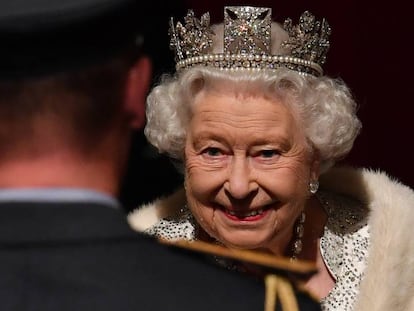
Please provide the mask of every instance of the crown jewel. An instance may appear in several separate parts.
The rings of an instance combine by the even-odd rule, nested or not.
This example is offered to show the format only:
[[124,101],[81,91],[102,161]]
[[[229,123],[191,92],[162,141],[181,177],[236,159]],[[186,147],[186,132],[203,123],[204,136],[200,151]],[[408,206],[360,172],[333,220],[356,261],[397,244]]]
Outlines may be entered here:
[[175,26],[173,19],[170,20],[170,48],[174,51],[177,71],[197,65],[212,66],[217,68],[229,70],[238,69],[274,69],[285,67],[297,71],[302,74],[311,74],[317,76],[323,75],[322,65],[326,62],[326,55],[330,45],[329,40],[331,29],[326,20],[317,21],[314,15],[307,11],[301,15],[298,24],[294,25],[291,19],[286,19],[282,26],[288,35],[288,39],[282,42],[282,46],[288,53],[281,55],[271,55],[271,8],[264,8],[245,6],[238,7],[232,6],[224,8],[224,34],[223,43],[224,49],[223,53],[212,53],[212,38],[215,34],[211,28],[210,21],[210,16],[208,12],[202,15],[199,20],[190,9],[184,19],[184,24],[178,21]]

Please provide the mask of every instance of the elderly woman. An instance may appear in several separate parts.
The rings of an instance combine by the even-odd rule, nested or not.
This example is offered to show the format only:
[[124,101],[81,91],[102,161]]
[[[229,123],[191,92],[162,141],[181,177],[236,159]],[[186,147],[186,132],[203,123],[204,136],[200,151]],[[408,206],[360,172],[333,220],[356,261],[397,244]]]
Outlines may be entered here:
[[259,250],[281,256],[314,261],[319,271],[306,280],[306,287],[320,299],[325,310],[414,310],[414,246],[407,233],[414,220],[414,191],[381,173],[365,169],[334,168],[334,163],[350,151],[362,125],[356,115],[356,105],[346,85],[340,80],[324,76],[322,68],[329,45],[330,28],[326,21],[318,22],[310,12],[305,12],[296,26],[288,18],[283,26],[271,21],[270,8],[226,7],[224,24],[210,26],[207,13],[198,20],[190,10],[183,23],[171,24],[171,44],[177,56],[177,73],[163,80],[148,96],[146,137],[161,152],[166,153],[183,165],[185,196],[181,197],[179,192],[171,197],[137,209],[128,216],[133,228],[167,239],[208,240],[233,248]]

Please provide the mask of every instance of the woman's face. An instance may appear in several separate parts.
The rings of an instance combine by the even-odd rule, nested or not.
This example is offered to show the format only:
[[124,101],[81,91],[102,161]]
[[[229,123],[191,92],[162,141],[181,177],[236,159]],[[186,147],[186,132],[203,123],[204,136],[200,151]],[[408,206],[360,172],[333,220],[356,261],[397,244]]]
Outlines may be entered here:
[[248,249],[263,249],[282,254],[292,236],[292,229],[309,196],[309,180],[316,177],[316,161],[311,160],[309,151],[303,131],[287,108],[279,102],[259,96],[242,97],[223,93],[204,93],[197,96],[187,135],[185,151],[186,177],[186,186],[189,206],[198,222],[207,233],[227,246]]

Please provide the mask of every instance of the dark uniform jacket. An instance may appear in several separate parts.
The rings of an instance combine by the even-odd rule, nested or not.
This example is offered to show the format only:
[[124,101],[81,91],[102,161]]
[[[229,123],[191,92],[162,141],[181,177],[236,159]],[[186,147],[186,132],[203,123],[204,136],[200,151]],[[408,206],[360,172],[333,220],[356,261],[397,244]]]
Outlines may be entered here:
[[[246,311],[263,310],[265,290],[262,282],[228,271],[207,262],[202,255],[160,244],[151,238],[139,234],[129,228],[123,210],[95,203],[31,203],[14,201],[0,204],[0,310],[4,311],[37,310],[42,311],[55,310],[100,310],[146,311],[157,310],[205,310]],[[299,292],[301,310],[319,310],[319,306],[313,299]]]

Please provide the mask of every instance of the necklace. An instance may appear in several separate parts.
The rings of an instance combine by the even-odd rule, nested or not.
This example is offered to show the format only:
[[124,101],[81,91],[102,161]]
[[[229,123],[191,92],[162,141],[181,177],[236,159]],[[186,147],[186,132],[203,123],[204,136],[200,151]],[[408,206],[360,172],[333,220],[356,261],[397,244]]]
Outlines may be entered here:
[[301,214],[296,222],[296,225],[294,229],[295,239],[293,243],[292,250],[291,260],[297,260],[298,257],[302,250],[303,246],[302,240],[304,233],[304,224],[306,219],[306,215],[302,210]]
[[[292,243],[292,248],[291,250],[292,254],[290,258],[291,262],[297,260],[302,250],[303,246],[302,240],[304,233],[304,225],[306,218],[306,214],[302,211],[300,215],[296,221],[294,228],[294,240]],[[244,264],[241,265],[240,262],[238,262],[224,258],[213,256],[215,262],[221,266],[225,267],[226,269],[239,271],[240,272],[247,272],[250,270],[248,265]],[[222,243],[216,240],[215,243],[220,245],[224,245]]]

